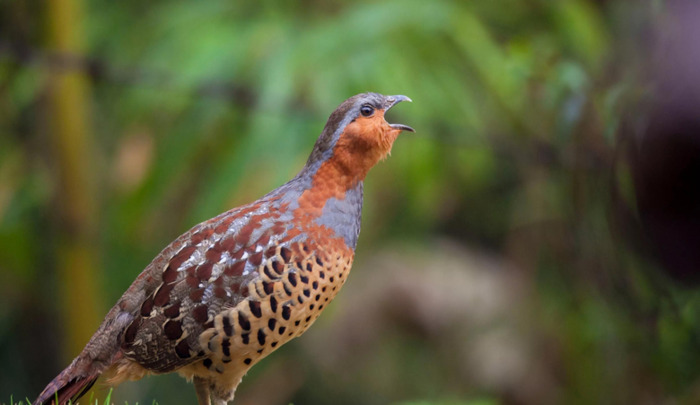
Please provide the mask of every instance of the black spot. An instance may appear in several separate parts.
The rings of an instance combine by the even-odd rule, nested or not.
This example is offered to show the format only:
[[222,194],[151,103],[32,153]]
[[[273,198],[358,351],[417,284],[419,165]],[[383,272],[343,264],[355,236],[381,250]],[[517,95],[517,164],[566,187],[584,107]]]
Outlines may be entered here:
[[244,358],[244,362],[246,365],[250,365],[252,361],[252,359],[250,358],[246,358],[245,360]]
[[274,284],[270,282],[263,281],[262,283],[263,289],[266,295],[271,295],[274,290]]
[[251,329],[250,328],[250,323],[247,317],[240,311],[238,313],[238,322],[242,329],[247,330]]
[[154,305],[153,298],[153,296],[149,296],[142,304],[140,312],[143,317],[149,317]]
[[289,261],[291,257],[291,252],[288,248],[284,247],[283,246],[280,250],[280,255],[284,262],[289,262]]
[[231,362],[231,358],[225,358],[221,360],[222,362],[222,363],[226,364]]
[[324,305],[322,303],[319,307],[319,311],[323,309]]
[[305,320],[306,324],[307,323],[310,321],[311,317],[312,316],[308,316]]
[[327,296],[324,301],[327,302],[329,301],[329,299]]
[[307,284],[308,284],[309,280],[310,279],[306,276],[300,275],[300,279],[302,283]]
[[284,290],[288,296],[292,296],[292,292],[290,288],[287,284],[283,283]]
[[284,270],[284,264],[278,261],[273,261],[271,264],[271,265],[273,269],[278,275],[282,275],[282,274]]
[[249,300],[249,305],[251,312],[255,317],[260,318],[262,315],[260,302],[258,301]]
[[260,354],[265,350],[261,348],[262,349],[259,349],[255,352],[259,354]]
[[312,285],[313,289],[317,289],[318,287],[318,283],[317,281],[313,281]]
[[277,275],[273,275],[269,268],[266,265],[263,270],[264,274],[269,278],[272,280],[274,280],[278,278],[278,276]]
[[229,339],[223,339],[221,346],[222,346],[222,350],[223,354],[227,357],[230,357],[230,347],[231,343],[230,343]]
[[273,348],[277,346],[278,342],[274,341],[276,342],[272,342],[271,344],[271,348],[272,346]]
[[180,302],[178,301],[166,308],[163,312],[164,315],[169,318],[174,319],[172,318],[177,318],[180,314]]
[[295,322],[295,326],[299,326],[300,322],[301,321],[297,320]]
[[296,266],[299,270],[303,270],[303,263],[301,261],[297,261],[295,264]]
[[301,295],[300,294],[297,298],[297,299],[299,303],[299,304],[303,304],[304,301]]
[[276,298],[273,295],[272,297],[271,295],[269,303],[270,301],[271,311],[274,313],[276,313],[278,303]]
[[186,340],[187,339],[182,339],[175,347],[175,351],[178,357],[183,358],[187,358],[191,357],[190,350],[190,348]]
[[192,311],[192,315],[195,321],[199,323],[203,323],[207,322],[208,318],[208,310],[206,305],[196,305]]
[[181,337],[183,332],[180,321],[168,320],[163,327],[163,329],[165,334],[168,339],[172,340],[176,340]]
[[325,279],[325,272],[323,271],[319,271],[319,276],[321,279]]
[[208,369],[212,366],[212,362],[213,363],[211,359],[207,358],[208,359],[203,360],[202,364]]
[[249,333],[243,333],[245,334],[241,334],[242,342],[244,344],[248,344],[249,342]]
[[315,305],[314,304],[310,304],[309,309],[312,310],[314,309]]
[[262,329],[259,329],[257,335],[257,337],[258,341],[261,346],[265,344],[266,336],[266,335]]
[[310,291],[309,289],[305,289],[304,288],[303,293],[306,297],[310,297]]
[[225,334],[229,337],[233,335],[233,325],[232,325],[228,316],[223,316],[222,321],[223,327]]
[[274,330],[276,326],[276,319],[274,318],[270,318],[268,322],[268,327],[271,331],[275,331]]
[[291,315],[291,309],[288,305],[284,305],[282,308],[282,316],[285,320],[289,320]]
[[306,266],[306,270],[308,271],[312,271],[313,267],[312,267],[311,263],[307,263]]
[[280,326],[279,330],[278,328],[278,332],[281,336],[285,332],[286,328],[285,326]]
[[288,273],[287,277],[290,284],[295,287],[297,284],[297,278],[296,273],[290,273],[292,272]]
[[329,280],[331,283],[334,282],[334,278],[332,275],[329,279]]
[[319,301],[321,296],[322,295],[318,294],[315,296],[315,300],[318,301]]
[[318,265],[322,267],[323,265],[323,263],[319,257],[317,257],[319,256],[315,257],[315,260]]
[[327,286],[323,286],[321,290],[323,291],[321,292],[325,292],[327,288],[325,287]]

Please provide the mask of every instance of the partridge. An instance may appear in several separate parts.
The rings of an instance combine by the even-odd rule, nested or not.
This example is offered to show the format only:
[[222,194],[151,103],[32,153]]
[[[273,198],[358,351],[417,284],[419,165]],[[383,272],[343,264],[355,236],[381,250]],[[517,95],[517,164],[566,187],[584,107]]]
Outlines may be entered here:
[[393,143],[402,131],[414,131],[410,126],[388,123],[384,117],[386,111],[399,102],[411,100],[404,95],[386,96],[375,93],[363,93],[347,99],[330,116],[305,165],[293,179],[254,202],[232,209],[193,227],[162,250],[135,280],[111,310],[78,357],[45,388],[33,404],[63,404],[76,400],[90,388],[102,374],[111,385],[153,374],[176,372],[194,383],[199,405],[221,405],[233,400],[235,391],[242,378],[252,366],[288,341],[304,333],[338,292],[346,280],[352,264],[360,229],[364,179],[370,169],[390,153]]

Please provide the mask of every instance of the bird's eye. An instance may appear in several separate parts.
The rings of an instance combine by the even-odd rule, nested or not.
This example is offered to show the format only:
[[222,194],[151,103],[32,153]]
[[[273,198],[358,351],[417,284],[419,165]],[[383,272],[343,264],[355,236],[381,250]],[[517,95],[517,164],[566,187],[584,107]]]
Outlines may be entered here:
[[360,110],[362,116],[367,117],[371,116],[374,112],[374,108],[372,106],[368,105],[363,105]]

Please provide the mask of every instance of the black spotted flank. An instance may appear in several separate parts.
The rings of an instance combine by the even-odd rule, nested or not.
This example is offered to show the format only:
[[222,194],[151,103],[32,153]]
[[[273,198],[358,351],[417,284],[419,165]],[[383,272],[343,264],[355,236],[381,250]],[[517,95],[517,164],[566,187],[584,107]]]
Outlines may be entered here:
[[222,350],[223,354],[227,357],[230,357],[230,347],[231,343],[230,343],[229,339],[223,339],[221,346],[222,346]]
[[232,325],[228,316],[223,316],[222,318],[222,322],[224,333],[229,337],[233,335],[233,325]]
[[250,365],[252,361],[252,359],[250,358],[246,358],[245,360],[244,358],[244,362],[246,365]]
[[210,358],[208,358],[203,360],[202,364],[208,369],[212,366],[213,362]]
[[278,330],[279,335],[283,335],[286,330],[286,327],[284,326],[280,326],[280,328]]
[[280,250],[280,256],[286,264],[287,263],[288,263],[291,258],[291,253],[290,249],[286,248],[287,247],[282,247]]
[[276,319],[274,318],[270,318],[268,322],[268,327],[271,331],[275,331],[274,330],[276,326]]
[[249,305],[251,312],[255,317],[260,318],[262,317],[261,305],[259,301],[257,301],[249,300]]
[[289,282],[292,286],[296,287],[297,283],[297,277],[296,273],[289,272],[287,276]]
[[249,333],[243,333],[242,335],[241,333],[242,343],[244,344],[248,344],[249,342]]
[[305,289],[304,288],[303,293],[306,297],[310,297],[310,291],[309,289]]
[[319,271],[319,276],[321,279],[325,279],[325,272],[323,271]]
[[238,322],[242,329],[246,330],[250,330],[250,323],[247,317],[240,311],[238,313]]
[[274,341],[276,342],[272,342],[271,344],[271,348],[272,346],[273,348],[277,346],[278,342]]
[[266,336],[265,331],[264,333],[263,329],[258,329],[257,336],[258,341],[261,346],[262,346],[265,344]]
[[282,275],[282,274],[284,270],[284,264],[278,261],[273,261],[271,264],[271,265],[273,269],[278,275]]
[[266,295],[269,295],[273,293],[274,289],[274,284],[270,282],[264,281],[262,281],[262,283],[263,289]]
[[289,320],[291,316],[291,308],[287,305],[283,305],[282,310],[282,316],[285,320]]
[[307,263],[306,266],[306,270],[308,271],[312,271],[313,267],[312,267],[311,263]]
[[305,284],[308,284],[309,280],[310,279],[306,276],[300,275],[300,281]]
[[320,266],[323,267],[323,263],[319,257],[317,255],[315,258],[316,263]]
[[270,279],[273,280],[277,279],[278,277],[277,275],[273,275],[272,272],[268,266],[265,266],[263,269],[264,274]]
[[277,299],[273,296],[271,296],[269,301],[272,313],[276,313],[277,308],[278,304]]
[[318,285],[319,285],[317,281],[313,281],[312,286],[314,290],[318,289]]

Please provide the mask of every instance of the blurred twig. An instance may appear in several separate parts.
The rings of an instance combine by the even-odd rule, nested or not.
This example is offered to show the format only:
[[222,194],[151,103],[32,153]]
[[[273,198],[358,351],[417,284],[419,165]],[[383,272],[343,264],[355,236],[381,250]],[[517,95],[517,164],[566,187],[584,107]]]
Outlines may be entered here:
[[[40,49],[25,43],[0,40],[0,60],[4,58],[9,59],[21,65],[41,67],[51,72],[60,73],[67,73],[72,72],[79,73],[94,81],[98,81],[135,86],[146,86],[161,89],[167,91],[174,91],[173,79],[171,75],[165,72],[146,69],[138,67],[118,67],[108,61],[92,57],[84,56],[69,50],[50,50]],[[214,80],[210,80],[196,85],[192,91],[195,96],[216,99],[221,99],[234,104],[249,105],[255,101],[255,95],[251,89],[234,83]]]

